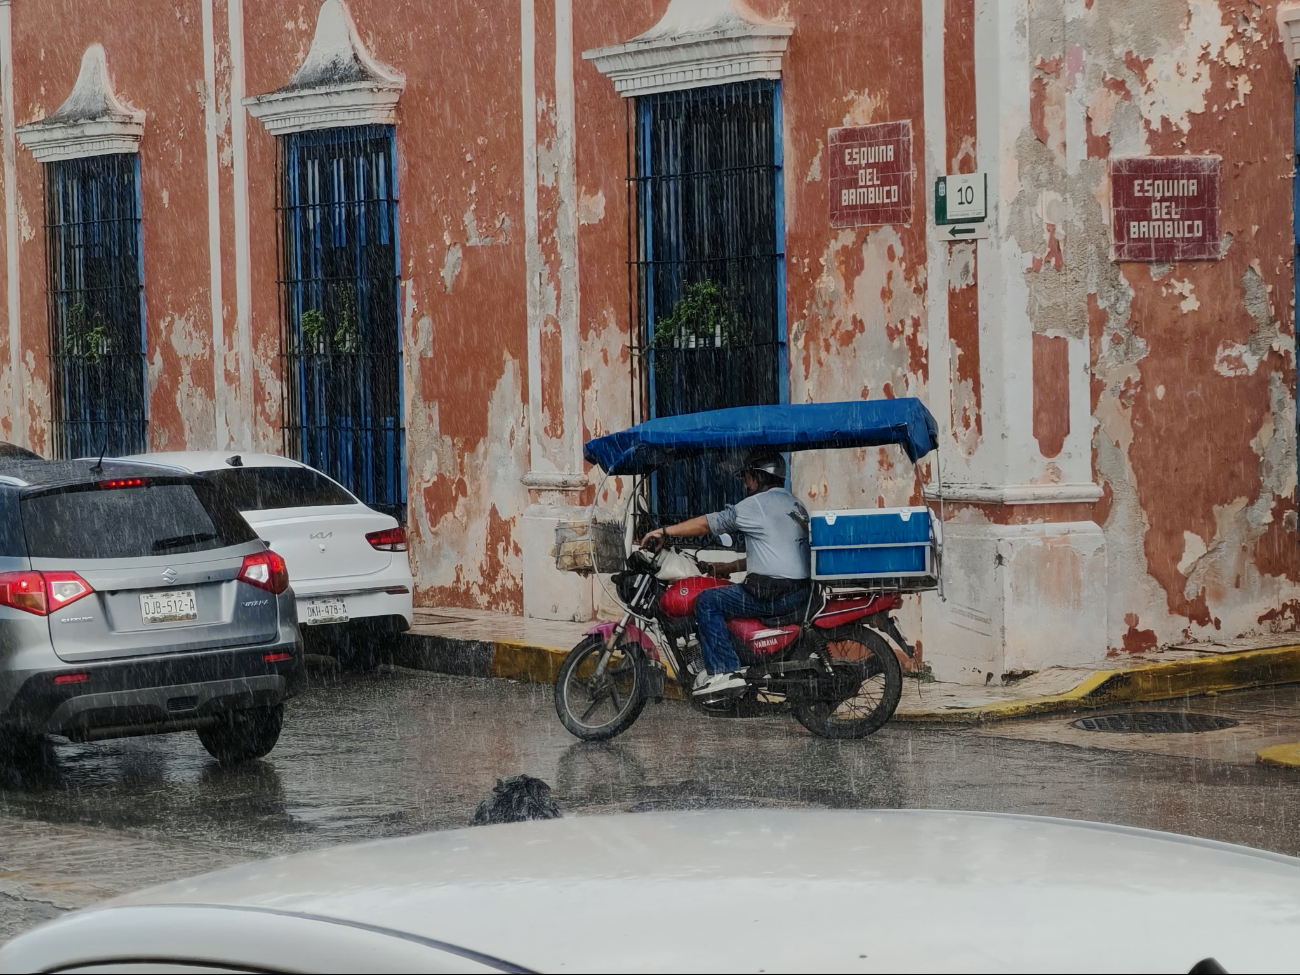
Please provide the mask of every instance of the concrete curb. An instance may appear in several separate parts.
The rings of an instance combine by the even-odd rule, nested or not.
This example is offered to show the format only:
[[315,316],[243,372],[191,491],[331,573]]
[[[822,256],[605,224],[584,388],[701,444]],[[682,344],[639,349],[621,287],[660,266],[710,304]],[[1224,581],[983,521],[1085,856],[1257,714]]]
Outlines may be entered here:
[[894,720],[903,722],[968,725],[1046,714],[1095,709],[1122,704],[1161,701],[1241,689],[1300,682],[1300,644],[1282,647],[1215,654],[1197,658],[1097,671],[1068,691],[1055,695],[997,702],[969,708],[942,708],[899,715]]
[[[943,707],[897,714],[895,722],[966,726],[1046,714],[1088,710],[1123,704],[1169,700],[1218,692],[1300,682],[1300,644],[1282,647],[1215,654],[1196,658],[1095,671],[1069,691],[1055,695],[999,701],[972,707]],[[398,663],[411,668],[463,676],[502,678],[554,685],[560,666],[571,647],[557,648],[510,640],[491,641],[471,640],[422,633],[404,635]],[[665,689],[667,697],[681,699],[680,689],[670,683]]]

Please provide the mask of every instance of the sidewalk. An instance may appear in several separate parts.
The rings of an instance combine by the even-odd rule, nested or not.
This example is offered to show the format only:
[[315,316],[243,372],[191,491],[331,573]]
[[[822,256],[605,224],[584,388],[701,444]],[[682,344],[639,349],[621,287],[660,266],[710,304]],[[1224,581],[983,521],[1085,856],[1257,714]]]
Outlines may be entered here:
[[[1300,682],[1300,635],[1282,634],[1227,644],[1197,645],[1103,660],[1090,667],[1050,667],[1009,685],[985,687],[908,679],[894,720],[955,725],[969,725],[1043,714],[1085,710],[1126,703],[1160,701],[1240,689]],[[450,609],[417,609],[415,623],[406,635],[400,663],[413,668],[467,676],[505,678],[553,684],[562,660],[592,624],[535,620],[500,613]],[[666,687],[669,697],[680,697],[675,686]]]

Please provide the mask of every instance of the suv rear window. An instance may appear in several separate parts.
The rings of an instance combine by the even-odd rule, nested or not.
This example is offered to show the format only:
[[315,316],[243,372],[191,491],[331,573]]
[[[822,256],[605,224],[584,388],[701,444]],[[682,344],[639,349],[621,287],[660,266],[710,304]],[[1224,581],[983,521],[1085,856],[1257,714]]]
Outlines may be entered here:
[[328,478],[311,469],[296,467],[246,467],[206,472],[202,475],[216,485],[222,495],[241,511],[357,504],[356,499]]
[[79,485],[55,492],[23,496],[20,506],[29,555],[34,558],[88,559],[166,556],[218,549],[251,541],[258,537],[234,506],[207,483],[150,479],[141,487],[103,488],[95,484]]

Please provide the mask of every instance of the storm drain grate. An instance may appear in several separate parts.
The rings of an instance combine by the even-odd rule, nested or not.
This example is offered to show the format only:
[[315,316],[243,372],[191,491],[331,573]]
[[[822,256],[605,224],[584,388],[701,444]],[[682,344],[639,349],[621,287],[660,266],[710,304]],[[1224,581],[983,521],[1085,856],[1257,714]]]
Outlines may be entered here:
[[1072,722],[1071,726],[1080,730],[1095,732],[1153,734],[1158,733],[1194,733],[1220,730],[1236,726],[1238,722],[1229,718],[1207,714],[1156,711],[1152,712],[1134,712],[1084,717]]

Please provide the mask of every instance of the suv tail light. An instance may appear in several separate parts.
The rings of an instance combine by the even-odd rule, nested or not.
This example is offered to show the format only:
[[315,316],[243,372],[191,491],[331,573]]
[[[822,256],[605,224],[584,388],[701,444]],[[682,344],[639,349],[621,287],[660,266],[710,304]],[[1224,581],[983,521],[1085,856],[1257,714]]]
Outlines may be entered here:
[[92,587],[75,572],[63,571],[40,572],[32,570],[0,573],[0,604],[37,615],[45,616],[64,607],[93,592]]
[[365,534],[366,541],[376,550],[392,552],[407,552],[407,535],[404,527],[397,527]]
[[271,550],[252,554],[245,557],[237,578],[254,586],[276,594],[282,593],[288,588],[289,578],[285,561],[279,554]]

